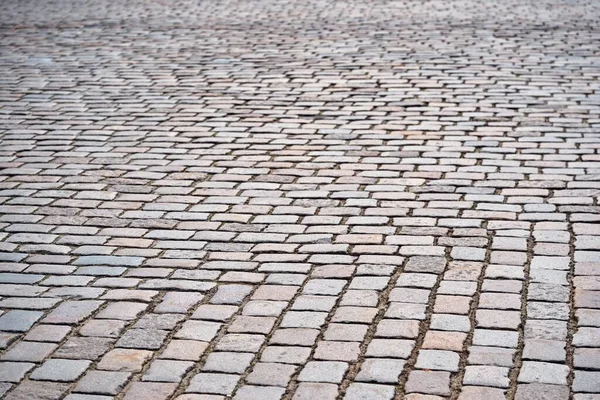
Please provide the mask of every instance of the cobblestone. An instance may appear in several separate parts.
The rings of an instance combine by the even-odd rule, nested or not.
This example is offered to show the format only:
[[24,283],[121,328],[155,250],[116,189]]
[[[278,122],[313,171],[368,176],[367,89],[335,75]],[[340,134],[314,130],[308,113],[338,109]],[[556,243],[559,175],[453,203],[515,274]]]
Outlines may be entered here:
[[551,385],[545,384],[534,383],[530,384],[522,384],[518,385],[515,398],[517,400],[532,400],[543,399],[554,400],[563,399],[568,396],[569,390],[567,386]]
[[114,395],[120,392],[124,387],[131,373],[125,372],[99,371],[92,370],[87,373],[78,383],[74,390],[75,392],[96,394],[103,394]]
[[39,318],[43,316],[42,312],[35,311],[19,310],[11,310],[0,316],[0,330],[9,332],[13,331],[20,332],[24,332],[28,331],[31,327]]
[[19,382],[25,375],[28,371],[35,367],[35,364],[31,363],[17,362],[0,362],[0,379],[4,382]]
[[82,375],[89,366],[91,362],[84,360],[69,360],[51,359],[46,361],[30,375],[30,379],[37,380],[42,380],[66,382],[74,381]]
[[114,339],[107,338],[85,337],[71,337],[57,349],[54,355],[61,358],[94,360],[98,358],[107,351],[114,342]]
[[149,369],[142,377],[142,381],[169,382],[179,383],[186,372],[192,368],[194,364],[194,362],[165,360],[155,360],[150,365]]
[[177,386],[176,384],[146,382],[134,382],[128,390],[123,398],[126,400],[142,399],[155,400],[161,400],[168,399],[175,390]]
[[26,381],[19,385],[4,398],[10,400],[41,399],[53,399],[62,397],[69,388],[69,384],[64,383],[46,382]]
[[152,352],[144,350],[124,349],[113,349],[104,355],[98,364],[98,368],[102,370],[123,371],[137,372],[141,370],[145,362],[152,357]]
[[300,373],[298,381],[319,382],[342,383],[341,382],[348,368],[348,364],[343,362],[329,361],[311,361],[306,364]]
[[592,1],[545,0],[388,2],[378,0],[203,2],[5,0],[0,15],[0,299],[0,397],[8,399],[126,400],[323,399],[595,399],[600,396],[598,359],[600,348],[600,153],[600,71],[598,67],[600,3]]
[[401,374],[405,364],[403,360],[383,359],[368,359],[363,362],[360,371],[356,377],[356,381],[374,382],[392,384],[396,383],[400,374]]

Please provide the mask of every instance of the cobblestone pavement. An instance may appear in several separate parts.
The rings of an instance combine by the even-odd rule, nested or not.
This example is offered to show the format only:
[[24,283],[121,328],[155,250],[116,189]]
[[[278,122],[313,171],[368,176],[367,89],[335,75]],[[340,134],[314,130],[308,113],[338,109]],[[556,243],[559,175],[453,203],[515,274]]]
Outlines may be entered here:
[[7,399],[128,400],[307,399],[600,400],[600,2],[593,0],[301,0],[3,0],[0,23],[0,397]]

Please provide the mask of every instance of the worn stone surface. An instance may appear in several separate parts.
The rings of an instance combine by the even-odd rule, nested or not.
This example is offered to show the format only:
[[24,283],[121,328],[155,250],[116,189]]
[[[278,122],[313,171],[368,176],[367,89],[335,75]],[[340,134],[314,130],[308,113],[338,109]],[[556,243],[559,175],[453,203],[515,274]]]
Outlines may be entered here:
[[408,378],[405,389],[407,393],[415,392],[419,393],[439,395],[448,395],[450,392],[449,387],[450,373],[441,371],[422,371],[416,370],[411,372]]
[[311,361],[306,364],[302,370],[298,378],[299,381],[320,382],[340,383],[342,380],[348,368],[348,363],[336,361]]
[[36,365],[32,363],[18,362],[0,362],[0,381],[5,382],[19,382],[25,375],[29,371]]
[[74,381],[82,375],[91,363],[86,360],[72,360],[52,359],[46,361],[30,375],[30,379],[35,380],[43,380],[52,381],[69,382]]
[[236,393],[233,399],[240,400],[267,399],[281,399],[285,391],[284,388],[277,387],[255,386],[242,386]]
[[145,350],[127,349],[113,349],[104,355],[98,364],[98,368],[102,370],[121,371],[137,372],[141,370],[146,361],[152,357],[153,353]]
[[518,385],[515,397],[516,400],[556,400],[568,398],[569,394],[569,388],[566,386],[535,383],[529,384],[520,384]]
[[349,387],[344,398],[351,400],[367,399],[380,400],[389,400],[393,399],[394,395],[394,387],[392,386],[373,384],[360,383],[352,383]]
[[95,394],[103,394],[114,395],[120,392],[125,386],[128,379],[131,374],[127,372],[102,371],[92,370],[87,373],[78,383],[74,390],[75,392]]
[[357,381],[374,382],[393,384],[397,381],[399,376],[402,372],[404,365],[404,360],[382,359],[366,359],[363,363],[359,372],[356,378]]
[[60,358],[95,360],[105,353],[114,342],[114,339],[106,338],[84,337],[71,337],[57,349],[53,355]]
[[0,331],[9,331],[23,332],[28,331],[31,327],[39,318],[43,316],[43,313],[38,311],[20,310],[10,310],[2,315],[0,318]]
[[69,388],[69,384],[52,382],[45,382],[27,381],[22,383],[4,397],[7,400],[32,400],[30,399],[48,400],[61,398]]
[[128,400],[146,399],[151,400],[163,400],[168,399],[175,390],[177,385],[173,383],[136,382],[135,382],[129,387],[123,399]]
[[410,400],[530,398],[589,400],[599,396],[600,306],[600,73],[600,2],[580,0],[451,0],[447,1],[311,0],[196,1],[4,0],[0,18],[0,398],[91,400],[125,399],[212,400],[237,399],[402,399]]

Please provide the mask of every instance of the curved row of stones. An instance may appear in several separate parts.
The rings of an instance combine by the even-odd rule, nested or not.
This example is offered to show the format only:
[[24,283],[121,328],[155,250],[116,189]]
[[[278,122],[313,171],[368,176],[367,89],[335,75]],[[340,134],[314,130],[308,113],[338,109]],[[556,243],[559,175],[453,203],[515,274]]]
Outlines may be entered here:
[[600,71],[598,67],[600,3],[561,0],[388,2],[376,0],[238,1],[4,1],[0,21],[0,397],[7,399],[124,400],[359,400],[535,400],[600,400]]

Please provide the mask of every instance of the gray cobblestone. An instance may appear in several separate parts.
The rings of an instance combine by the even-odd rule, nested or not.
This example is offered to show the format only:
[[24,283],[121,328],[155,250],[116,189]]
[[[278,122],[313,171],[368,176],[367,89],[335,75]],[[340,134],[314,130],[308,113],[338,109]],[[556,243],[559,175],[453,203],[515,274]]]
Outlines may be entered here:
[[367,398],[375,400],[386,400],[394,398],[394,390],[393,386],[375,384],[357,383],[352,383],[349,387],[344,398],[350,400],[355,400]]
[[404,360],[380,359],[368,359],[363,362],[359,373],[356,378],[357,381],[372,382],[395,384],[398,380],[398,378],[402,371],[404,366]]
[[233,391],[239,379],[239,376],[233,375],[210,373],[201,373],[193,377],[187,390],[189,392],[195,392],[213,394],[217,394],[230,395]]
[[409,393],[415,392],[419,393],[430,394],[445,396],[449,394],[449,388],[450,374],[449,372],[435,371],[423,371],[415,370],[410,373],[406,386],[406,392]]
[[285,391],[283,388],[274,387],[254,386],[244,386],[239,389],[233,399],[240,400],[256,400],[260,399],[279,400],[283,395]]
[[61,358],[95,360],[107,351],[110,346],[114,343],[114,339],[106,338],[84,337],[70,337],[63,345],[58,348],[54,354],[54,356]]
[[78,383],[74,390],[75,392],[96,394],[104,394],[115,395],[124,387],[131,373],[125,372],[99,371],[89,371]]
[[519,375],[519,382],[532,383],[537,383],[560,384],[565,385],[568,372],[568,367],[562,365],[540,362],[535,362],[528,361],[524,362]]
[[209,355],[203,367],[203,371],[233,373],[243,373],[250,364],[254,356],[250,353],[213,352]]
[[553,400],[563,399],[569,395],[569,390],[567,386],[551,385],[545,384],[534,383],[530,384],[520,384],[518,385],[515,397],[516,400],[540,400],[544,399]]
[[168,399],[171,394],[175,391],[177,384],[146,382],[134,382],[127,391],[124,397],[125,400],[145,399],[152,400],[163,400]]
[[147,329],[132,329],[125,332],[116,343],[117,348],[118,347],[143,349],[158,350],[162,345],[164,340],[168,333],[168,331]]
[[142,381],[167,382],[172,382],[177,383],[181,381],[186,372],[192,368],[194,364],[194,362],[166,360],[155,360],[150,365],[150,367],[142,377]]
[[292,375],[296,370],[296,366],[273,363],[257,363],[247,378],[248,383],[262,385],[286,387],[290,380]]
[[11,310],[0,316],[0,330],[5,331],[21,332],[25,332],[29,330],[33,324],[43,316],[42,312],[35,311],[17,310]]
[[152,352],[146,350],[126,349],[113,349],[104,356],[97,365],[98,369],[104,370],[136,372],[141,371],[144,363],[152,357]]
[[57,345],[52,343],[45,343],[21,341],[14,346],[1,357],[1,360],[18,361],[25,361],[38,362],[43,360],[51,354],[56,349]]
[[5,399],[10,400],[41,399],[53,399],[62,397],[69,388],[69,384],[53,382],[44,382],[28,381],[22,383],[6,396]]
[[35,380],[43,380],[65,382],[74,381],[82,375],[89,366],[90,362],[86,360],[69,360],[51,359],[46,361],[30,375],[30,379]]
[[432,350],[421,350],[417,359],[416,366],[418,368],[430,370],[444,370],[454,372],[458,371],[459,355],[456,353],[450,351]]
[[338,390],[337,386],[333,384],[321,383],[310,383],[307,382],[299,384],[293,398],[295,400],[308,400],[312,399],[317,398],[325,400],[333,400],[337,398]]
[[25,375],[28,371],[34,368],[35,364],[31,363],[19,362],[0,362],[0,382],[19,382]]

